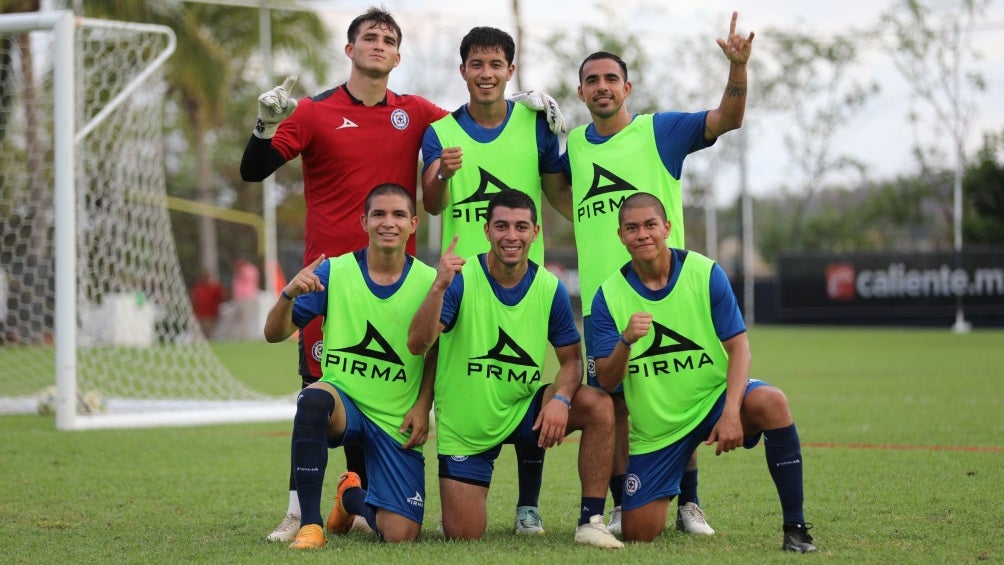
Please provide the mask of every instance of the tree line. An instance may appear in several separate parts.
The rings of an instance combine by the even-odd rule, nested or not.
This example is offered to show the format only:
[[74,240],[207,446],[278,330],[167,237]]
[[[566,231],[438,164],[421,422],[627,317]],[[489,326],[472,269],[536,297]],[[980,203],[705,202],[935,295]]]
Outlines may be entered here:
[[[970,39],[990,0],[894,0],[871,26],[827,37],[781,29],[757,30],[755,88],[751,89],[746,129],[754,136],[759,128],[781,128],[791,176],[768,195],[753,198],[756,250],[769,265],[781,251],[946,250],[952,246],[953,182],[961,182],[964,208],[962,230],[965,245],[1004,245],[1004,132],[985,131],[982,148],[952,161],[970,128],[979,126],[973,98],[986,87]],[[262,214],[261,185],[239,179],[239,162],[254,121],[256,97],[262,90],[262,60],[258,51],[258,14],[257,9],[192,2],[90,0],[81,3],[84,16],[164,24],[173,28],[180,40],[167,72],[169,104],[165,123],[169,195]],[[600,49],[620,53],[629,63],[635,88],[628,105],[633,112],[703,109],[717,104],[723,75],[693,70],[725,68],[714,56],[713,37],[680,38],[669,45],[670,53],[659,55],[608,6],[604,27],[590,26],[551,34],[521,49],[523,60],[545,51],[550,64],[563,70],[542,87],[558,99],[571,125],[589,120],[575,94],[574,72],[583,55]],[[857,73],[865,54],[877,50],[892,56],[898,73],[913,91],[914,126],[930,108],[937,119],[933,135],[914,135],[911,140],[916,168],[889,178],[875,178],[860,161],[837,150],[833,140],[881,91],[882,85]],[[301,77],[295,96],[315,94],[336,85],[346,66],[341,48],[345,40],[313,12],[271,10],[275,82],[293,71]],[[707,254],[707,241],[724,242],[740,235],[738,202],[717,204],[722,172],[743,158],[737,137],[720,140],[712,162],[696,155],[685,164],[684,188],[689,245]],[[219,230],[219,220],[172,211],[172,224],[186,280],[193,281],[204,267],[226,271],[239,256],[259,257],[256,235],[249,227],[229,225]],[[280,256],[299,258],[302,247],[304,208],[299,167],[284,167],[277,180],[277,227]],[[545,209],[550,249],[572,245],[571,225]],[[443,76],[455,71],[454,52],[428,55],[423,68],[442,68]],[[5,3],[4,12],[38,9],[38,0]],[[403,45],[406,53],[420,31],[406,29]],[[957,71],[957,82],[946,85],[939,77]],[[706,222],[710,209],[718,222]],[[710,224],[714,238],[703,232]]]

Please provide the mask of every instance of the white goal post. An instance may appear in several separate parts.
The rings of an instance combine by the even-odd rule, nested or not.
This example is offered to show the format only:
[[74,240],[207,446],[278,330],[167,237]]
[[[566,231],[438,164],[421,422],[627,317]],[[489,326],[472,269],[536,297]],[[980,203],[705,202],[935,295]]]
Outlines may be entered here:
[[52,405],[58,430],[192,425],[292,419],[295,409],[291,395],[276,398],[253,390],[231,374],[217,359],[199,330],[180,269],[168,215],[162,126],[164,93],[163,66],[174,50],[175,37],[170,27],[79,18],[68,11],[0,15],[0,383],[0,413],[36,412],[42,391],[56,385]]

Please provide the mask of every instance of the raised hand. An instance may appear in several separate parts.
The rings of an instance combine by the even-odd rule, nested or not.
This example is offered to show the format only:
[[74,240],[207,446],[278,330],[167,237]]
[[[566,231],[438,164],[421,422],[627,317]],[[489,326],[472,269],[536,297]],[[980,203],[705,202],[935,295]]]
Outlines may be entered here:
[[253,133],[257,137],[264,139],[269,139],[273,137],[280,122],[293,113],[297,105],[297,100],[288,96],[297,81],[297,75],[288,75],[282,85],[261,94],[258,98],[258,115]]
[[438,266],[436,279],[434,284],[443,290],[449,286],[456,274],[460,273],[466,261],[466,260],[453,252],[457,244],[459,236],[455,234],[450,244],[441,256]]
[[648,334],[652,323],[652,314],[645,312],[637,312],[632,315],[627,326],[622,333],[625,340],[632,344]]
[[462,159],[463,155],[461,147],[449,147],[443,149],[440,155],[439,166],[439,174],[442,180],[447,181],[454,176],[459,169],[462,168]]
[[539,112],[541,111],[546,112],[546,117],[549,128],[556,136],[565,132],[566,128],[564,119],[560,109],[555,99],[546,93],[531,90],[519,92],[513,95],[511,100],[523,104],[529,108]]
[[315,292],[323,291],[324,287],[315,273],[316,270],[327,257],[322,253],[315,261],[302,269],[297,274],[287,285],[283,290],[289,296],[294,298],[300,295]]
[[737,34],[736,29],[738,13],[733,11],[728,38],[724,40],[720,38],[716,40],[726,57],[734,64],[746,64],[751,54],[752,44],[755,34],[751,31],[747,37]]

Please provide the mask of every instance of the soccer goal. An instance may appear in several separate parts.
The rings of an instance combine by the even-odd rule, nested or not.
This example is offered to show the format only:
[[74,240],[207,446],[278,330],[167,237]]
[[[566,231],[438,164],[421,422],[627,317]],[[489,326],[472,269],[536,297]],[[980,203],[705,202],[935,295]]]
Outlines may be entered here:
[[164,426],[291,419],[295,409],[291,398],[270,397],[245,386],[220,363],[199,330],[181,272],[168,216],[162,128],[166,90],[162,68],[176,46],[173,31],[162,26],[77,18],[69,11],[0,15],[0,413],[33,412],[50,405],[59,430]]

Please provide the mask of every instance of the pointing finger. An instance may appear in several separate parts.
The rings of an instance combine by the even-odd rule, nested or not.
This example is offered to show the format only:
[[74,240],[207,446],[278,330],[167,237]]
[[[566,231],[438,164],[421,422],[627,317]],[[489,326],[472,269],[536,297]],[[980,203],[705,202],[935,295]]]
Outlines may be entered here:
[[311,271],[316,270],[319,266],[325,259],[325,254],[321,253],[315,261],[310,265],[309,266]]

